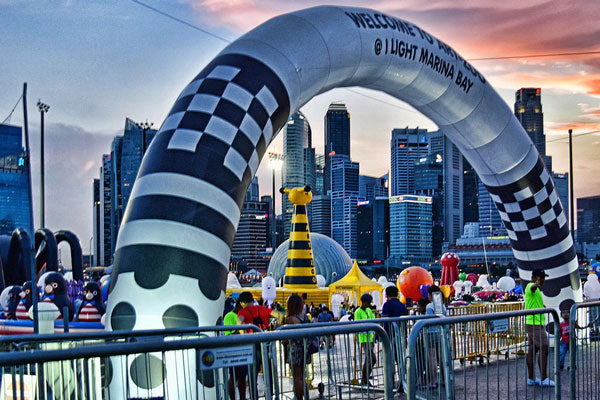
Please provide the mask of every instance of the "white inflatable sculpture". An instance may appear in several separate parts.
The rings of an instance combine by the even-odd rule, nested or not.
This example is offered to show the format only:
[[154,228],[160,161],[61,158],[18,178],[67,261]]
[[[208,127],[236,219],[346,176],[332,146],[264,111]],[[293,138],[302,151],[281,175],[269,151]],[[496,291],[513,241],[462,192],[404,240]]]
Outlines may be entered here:
[[262,297],[265,302],[267,306],[271,306],[276,297],[276,283],[273,277],[267,276],[262,279],[261,285],[262,289]]
[[511,277],[507,276],[503,276],[505,277],[502,277],[498,280],[497,285],[498,289],[508,292],[513,289],[516,285],[515,280]]
[[589,274],[586,282],[583,288],[584,295],[591,300],[596,300],[600,299],[600,283],[598,279],[598,274]]
[[[552,180],[535,146],[512,111],[478,71],[448,45],[412,23],[374,10],[337,6],[321,6],[293,12],[271,19],[229,44],[184,88],[162,124],[144,158],[131,193],[128,210],[121,223],[115,250],[111,295],[107,307],[107,330],[140,330],[160,327],[166,321],[178,321],[180,327],[214,325],[223,308],[231,250],[245,194],[269,145],[293,113],[317,95],[339,87],[359,86],[383,92],[408,103],[431,120],[456,146],[473,167],[497,206],[511,242],[522,280],[530,280],[533,268],[544,268],[552,273],[543,287],[544,303],[554,309],[582,299],[577,259],[565,215]],[[177,365],[160,356],[139,355],[123,366],[112,364],[111,398],[169,396],[174,398],[215,397],[217,392],[212,374],[200,374],[199,382],[177,373]],[[131,367],[150,374],[127,375]]]
[[228,272],[226,287],[228,289],[239,289],[242,287],[236,275],[230,272],[229,274]]

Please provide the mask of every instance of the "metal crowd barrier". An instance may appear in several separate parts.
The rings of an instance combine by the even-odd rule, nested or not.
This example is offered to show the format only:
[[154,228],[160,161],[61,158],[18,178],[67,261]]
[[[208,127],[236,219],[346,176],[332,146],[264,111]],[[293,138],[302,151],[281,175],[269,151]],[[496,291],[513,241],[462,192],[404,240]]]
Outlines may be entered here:
[[[312,356],[312,361],[308,367],[306,382],[308,388],[318,388],[321,383],[329,392],[333,387],[342,388],[347,391],[361,386],[363,367],[366,363],[373,362],[372,380],[376,388],[378,383],[383,381],[384,367],[381,357],[372,357],[373,352],[376,355],[381,354],[382,343],[375,338],[372,344],[368,342],[368,351],[361,347],[357,335],[331,335],[328,331],[330,327],[354,325],[366,322],[365,320],[354,321],[315,323],[310,324],[309,326],[321,329],[320,343],[321,347],[319,353]],[[394,387],[397,392],[405,392],[406,371],[404,361],[408,334],[414,325],[420,320],[434,318],[436,316],[422,315],[387,318],[378,318],[367,321],[382,326],[390,338],[393,354],[393,373]],[[280,379],[289,378],[290,372],[283,359],[277,359],[281,374]],[[284,331],[294,329],[302,329],[307,324],[294,324],[280,326],[277,331]],[[323,332],[329,333],[325,336]]]
[[[264,395],[265,399],[280,398],[293,386],[293,382],[271,379],[278,374],[278,363],[272,361],[276,358],[285,357],[279,350],[279,343],[285,341],[295,351],[300,348],[300,357],[305,357],[311,339],[324,333],[322,327],[312,327],[263,333],[169,340],[139,340],[135,342],[125,342],[94,344],[90,343],[73,349],[20,351],[0,354],[0,365],[3,389],[11,391],[14,399],[25,397],[25,389],[29,388],[28,397],[38,399],[101,399],[148,398],[229,398],[231,384],[238,384],[235,373],[246,365],[251,399],[259,399],[256,378],[261,361],[264,374]],[[380,345],[384,369],[377,382],[367,386],[337,385],[335,369],[344,369],[345,365],[330,365],[327,384],[317,385],[317,391],[304,387],[305,398],[314,398],[317,394],[322,395],[327,386],[330,397],[343,399],[355,397],[392,399],[392,374],[385,372],[393,369],[392,345],[385,331],[380,325],[371,323],[355,323],[346,325],[328,326],[327,331],[329,335],[342,336],[347,335],[349,346],[354,334],[377,335]],[[125,372],[123,385],[115,390],[113,385],[109,388],[109,383],[120,377],[116,370]],[[226,354],[233,354],[232,363],[218,364],[228,359]],[[304,368],[294,368],[293,375]],[[136,382],[137,388],[131,387],[130,381]],[[292,360],[298,356],[290,354],[288,360]],[[213,328],[233,329],[229,326]],[[230,381],[229,372],[234,375]],[[256,351],[259,345],[262,352]]]
[[[600,399],[600,386],[598,382],[598,374],[600,370],[600,301],[575,303],[570,310],[569,329],[569,343],[560,341],[560,355],[561,365],[566,365],[569,371],[571,399]],[[569,359],[565,359],[568,351]]]
[[[560,330],[558,313],[552,309],[537,309],[532,310],[447,317],[419,321],[410,332],[406,359],[407,377],[407,399],[462,398],[466,399],[545,398],[561,398],[559,362],[559,335],[551,335]],[[527,316],[541,328],[533,327],[532,338],[536,346],[529,346],[527,336],[517,339],[509,338],[510,332],[523,330]],[[471,365],[460,361],[453,353],[458,352],[465,354],[465,349],[471,349],[477,354],[483,354],[482,362]],[[532,381],[532,385],[528,385],[528,362],[529,356],[536,377],[541,379],[547,377],[554,381],[555,387],[542,387],[540,382]],[[542,373],[543,359],[547,360],[546,374]],[[547,350],[548,358],[537,357]]]

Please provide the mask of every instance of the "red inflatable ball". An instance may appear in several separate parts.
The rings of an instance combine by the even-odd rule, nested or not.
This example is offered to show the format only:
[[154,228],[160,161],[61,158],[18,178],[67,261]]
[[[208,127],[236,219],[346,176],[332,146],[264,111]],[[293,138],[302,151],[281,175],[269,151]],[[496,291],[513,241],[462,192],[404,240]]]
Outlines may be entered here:
[[476,284],[478,280],[478,275],[474,273],[469,273],[466,278],[466,280],[472,281],[473,285],[477,285]]
[[397,286],[398,288],[405,298],[412,298],[416,302],[422,297],[420,293],[420,285],[433,285],[434,281],[430,273],[422,267],[409,267],[402,271],[399,276],[397,282]]

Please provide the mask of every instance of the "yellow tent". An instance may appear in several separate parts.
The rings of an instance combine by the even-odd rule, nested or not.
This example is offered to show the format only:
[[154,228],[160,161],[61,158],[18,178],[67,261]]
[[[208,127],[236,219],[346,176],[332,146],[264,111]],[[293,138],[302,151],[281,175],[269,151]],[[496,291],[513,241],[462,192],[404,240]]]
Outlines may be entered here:
[[359,305],[358,301],[364,293],[369,293],[373,291],[378,291],[381,295],[382,286],[368,278],[359,268],[355,259],[354,261],[354,265],[344,277],[337,281],[329,285],[330,297],[337,292],[345,292],[349,295],[347,299],[350,304]]

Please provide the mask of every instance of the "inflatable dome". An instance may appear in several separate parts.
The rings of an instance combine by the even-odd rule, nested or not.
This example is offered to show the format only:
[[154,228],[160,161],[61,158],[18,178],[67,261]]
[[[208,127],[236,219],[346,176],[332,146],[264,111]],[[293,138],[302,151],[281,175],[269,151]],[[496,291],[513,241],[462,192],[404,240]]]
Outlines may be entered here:
[[[352,260],[342,247],[334,240],[322,234],[311,232],[310,235],[316,273],[325,277],[327,286],[345,276],[352,266]],[[268,275],[271,275],[280,286],[280,279],[284,276],[286,267],[289,244],[289,238],[277,248],[272,257],[268,267]]]

